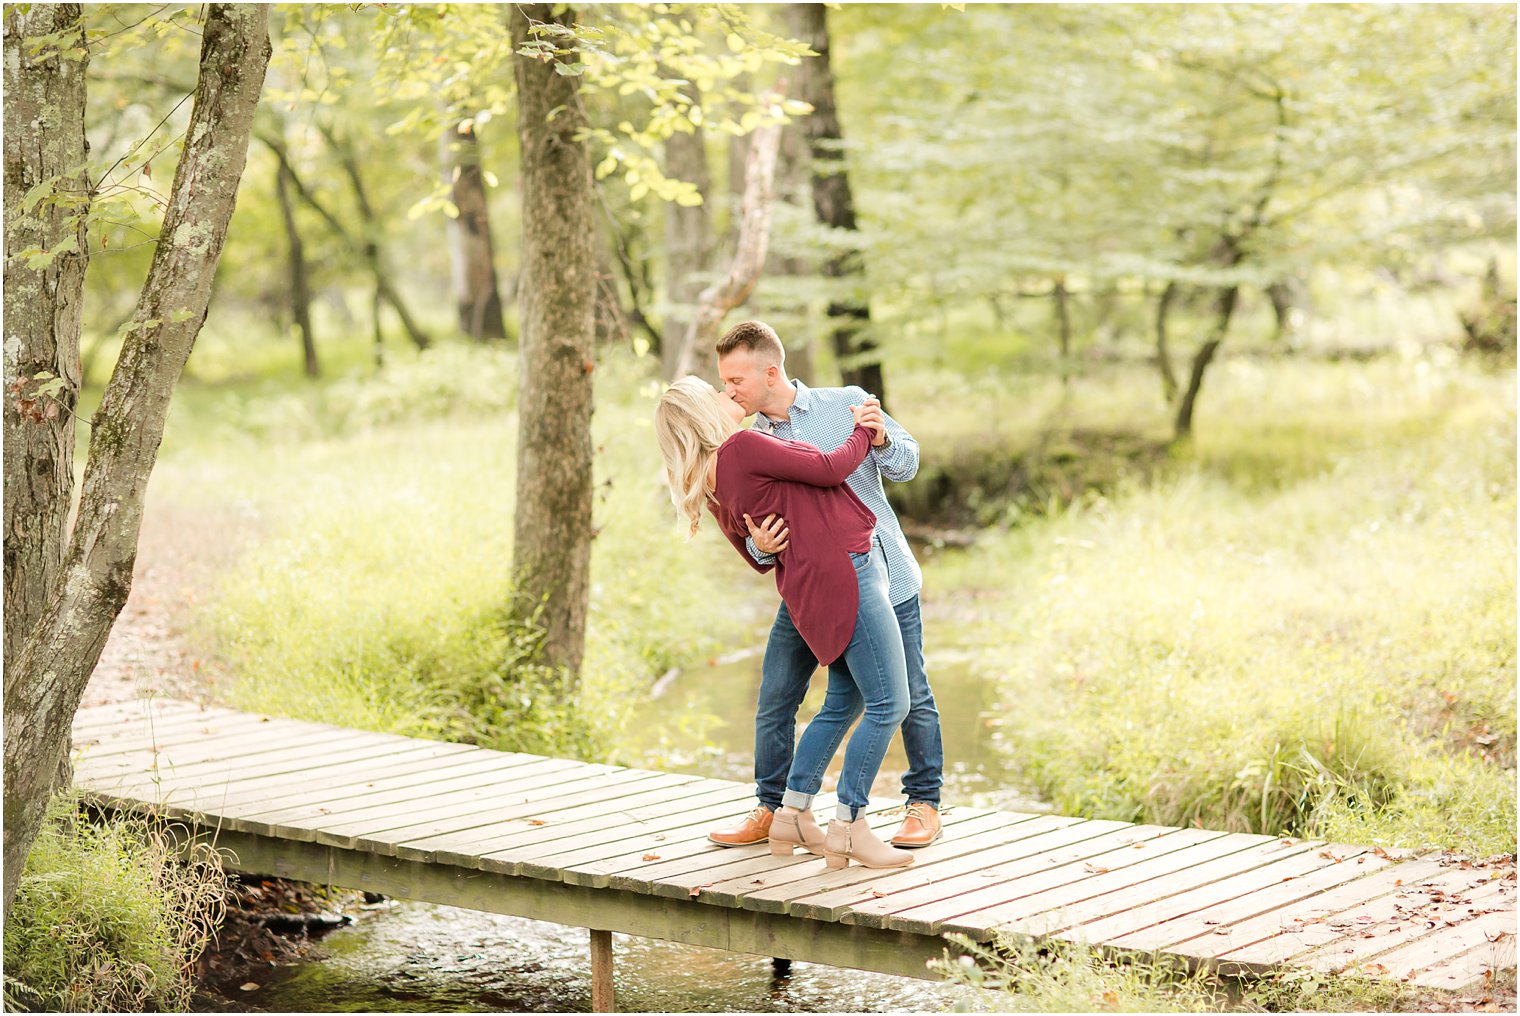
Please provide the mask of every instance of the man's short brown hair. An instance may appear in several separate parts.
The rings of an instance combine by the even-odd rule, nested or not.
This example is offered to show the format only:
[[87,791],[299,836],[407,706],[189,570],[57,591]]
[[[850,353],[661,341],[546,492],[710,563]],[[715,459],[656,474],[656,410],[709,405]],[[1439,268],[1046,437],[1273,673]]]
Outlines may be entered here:
[[751,320],[737,324],[721,337],[716,347],[717,357],[722,358],[737,349],[747,349],[763,359],[769,360],[779,365],[784,361],[785,351],[780,339],[772,328],[761,321]]

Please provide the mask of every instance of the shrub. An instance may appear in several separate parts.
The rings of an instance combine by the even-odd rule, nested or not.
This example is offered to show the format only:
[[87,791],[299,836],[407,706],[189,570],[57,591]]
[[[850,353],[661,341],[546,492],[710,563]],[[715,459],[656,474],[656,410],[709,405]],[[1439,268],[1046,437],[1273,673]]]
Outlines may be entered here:
[[48,816],[29,855],[5,929],[4,958],[7,1003],[11,1007],[58,1011],[143,1011],[151,1007],[167,1011],[186,1010],[194,985],[193,964],[222,919],[227,881],[214,850],[196,846],[186,862],[176,845],[175,830],[142,818],[112,817],[93,822],[81,812],[78,797],[61,793],[49,806]]

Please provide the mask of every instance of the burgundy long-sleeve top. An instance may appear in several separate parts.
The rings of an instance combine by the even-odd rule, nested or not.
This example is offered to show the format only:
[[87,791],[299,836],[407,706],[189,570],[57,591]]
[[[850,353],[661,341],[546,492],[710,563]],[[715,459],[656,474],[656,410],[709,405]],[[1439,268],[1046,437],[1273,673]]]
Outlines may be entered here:
[[[800,634],[821,664],[827,665],[842,656],[854,633],[859,606],[858,580],[849,554],[869,551],[877,517],[843,481],[861,464],[870,446],[871,432],[858,424],[843,446],[826,454],[810,444],[776,438],[755,430],[740,430],[717,449],[715,499],[707,504],[725,535],[749,564],[762,573],[775,568],[777,587]],[[746,513],[757,522],[772,513],[784,518],[790,530],[788,549],[771,564],[757,564],[744,545],[749,532],[743,518]]]

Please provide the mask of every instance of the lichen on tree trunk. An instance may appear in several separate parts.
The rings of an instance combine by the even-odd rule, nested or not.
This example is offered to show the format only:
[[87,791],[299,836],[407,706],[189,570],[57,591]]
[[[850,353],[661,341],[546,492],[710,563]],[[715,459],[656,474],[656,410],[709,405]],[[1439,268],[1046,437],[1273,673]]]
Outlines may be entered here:
[[[153,259],[118,361],[94,420],[78,515],[59,576],[51,585],[44,609],[4,675],[5,910],[7,915],[29,850],[66,757],[73,714],[115,620],[129,594],[146,487],[159,448],[172,392],[205,318],[212,285],[246,159],[249,136],[271,50],[268,34],[269,5],[211,4],[205,18],[196,95]],[[21,125],[23,134],[42,125]],[[6,292],[7,312],[14,296]]]
[[[74,481],[75,410],[80,386],[80,341],[83,289],[87,260],[85,215],[89,201],[84,124],[88,51],[83,45],[82,10],[80,4],[36,4],[27,9],[11,6],[5,12],[4,133],[5,181],[4,506],[4,665],[9,674],[25,634],[41,614],[62,565],[66,523]],[[39,268],[31,267],[25,250],[56,251],[71,246]],[[34,52],[29,42],[45,36],[57,37]]]

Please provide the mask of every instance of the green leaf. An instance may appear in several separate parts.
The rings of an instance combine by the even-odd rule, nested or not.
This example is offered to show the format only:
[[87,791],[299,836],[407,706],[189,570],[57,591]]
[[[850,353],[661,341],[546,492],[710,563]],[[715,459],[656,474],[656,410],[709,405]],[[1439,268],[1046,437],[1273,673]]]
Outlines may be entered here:
[[194,312],[187,308],[178,308],[170,312],[169,321],[172,323],[178,323],[189,319],[195,316]]

